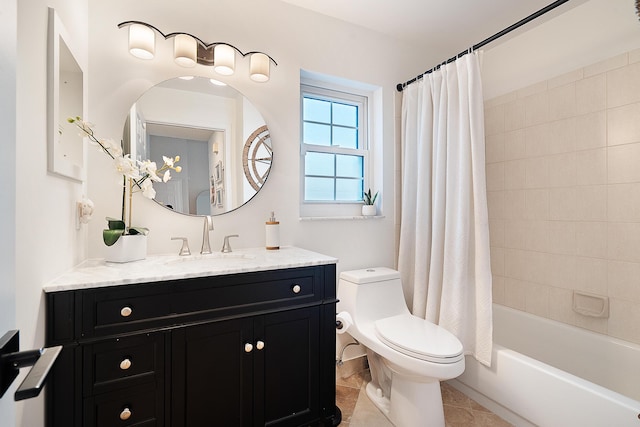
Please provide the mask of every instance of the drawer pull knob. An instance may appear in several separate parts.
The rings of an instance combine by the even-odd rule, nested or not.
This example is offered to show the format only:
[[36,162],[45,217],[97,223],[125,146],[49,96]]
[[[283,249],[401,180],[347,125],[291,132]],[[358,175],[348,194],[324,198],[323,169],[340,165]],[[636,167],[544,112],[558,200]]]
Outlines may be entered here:
[[301,286],[297,284],[292,287],[293,292],[297,294],[298,293],[301,291]]
[[258,350],[262,350],[263,349],[265,345],[263,341],[257,341],[256,346],[256,347]]
[[127,306],[126,306],[121,309],[120,313],[122,317],[127,317],[131,315],[132,313],[132,308]]
[[127,358],[126,358],[120,362],[120,366],[119,364],[121,370],[126,370],[130,368],[132,364],[132,362]]
[[120,414],[119,418],[124,421],[127,420],[131,417],[132,413],[130,409],[128,408],[124,408]]
[[253,349],[253,345],[250,343],[246,343],[244,349],[246,353],[250,353]]

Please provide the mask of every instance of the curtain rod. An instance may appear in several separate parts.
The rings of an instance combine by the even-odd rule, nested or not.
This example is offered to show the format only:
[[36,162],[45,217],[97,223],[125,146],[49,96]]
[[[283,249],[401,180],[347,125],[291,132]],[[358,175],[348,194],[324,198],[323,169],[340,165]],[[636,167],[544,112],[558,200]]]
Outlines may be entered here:
[[464,55],[480,48],[494,41],[499,38],[524,25],[565,3],[570,0],[556,0],[556,1],[524,18],[517,22],[482,41],[476,44],[471,48],[464,51],[453,57],[448,59],[414,78],[404,83],[397,84],[396,88],[398,92],[402,92],[405,87],[415,82],[424,76],[438,69],[443,65],[447,64],[454,61]]

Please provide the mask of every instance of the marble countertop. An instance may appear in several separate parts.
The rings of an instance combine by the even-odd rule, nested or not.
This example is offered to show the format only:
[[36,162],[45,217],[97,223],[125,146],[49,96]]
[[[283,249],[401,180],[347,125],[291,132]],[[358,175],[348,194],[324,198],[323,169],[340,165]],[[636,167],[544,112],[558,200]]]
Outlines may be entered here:
[[168,255],[149,256],[144,260],[121,264],[106,262],[102,259],[91,259],[87,260],[43,286],[44,292],[53,292],[150,282],[197,277],[223,275],[250,272],[293,268],[337,263],[338,259],[296,247],[282,247],[278,250],[267,250],[263,248],[237,249],[230,253],[215,253],[207,255],[192,255],[188,256]]

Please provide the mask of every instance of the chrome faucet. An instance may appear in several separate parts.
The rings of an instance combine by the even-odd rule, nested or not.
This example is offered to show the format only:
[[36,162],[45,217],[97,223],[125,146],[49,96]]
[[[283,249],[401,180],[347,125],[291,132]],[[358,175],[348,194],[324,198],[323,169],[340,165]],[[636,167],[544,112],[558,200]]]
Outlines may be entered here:
[[239,235],[235,234],[233,235],[228,235],[224,237],[223,248],[222,246],[221,252],[225,253],[232,252],[232,250],[229,242],[229,238],[234,237],[239,237]]
[[202,243],[201,254],[211,254],[211,251],[209,237],[209,232],[214,229],[212,216],[206,215],[204,218],[204,222],[203,239]]

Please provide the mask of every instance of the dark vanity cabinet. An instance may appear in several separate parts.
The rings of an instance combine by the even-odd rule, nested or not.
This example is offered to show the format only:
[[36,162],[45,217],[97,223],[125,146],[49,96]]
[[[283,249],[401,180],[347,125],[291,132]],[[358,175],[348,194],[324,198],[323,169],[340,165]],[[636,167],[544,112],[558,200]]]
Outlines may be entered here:
[[211,426],[297,426],[335,425],[339,422],[335,403],[335,263],[316,266],[64,291],[47,293],[47,345],[64,345],[47,387],[46,426],[165,426],[184,427]]

